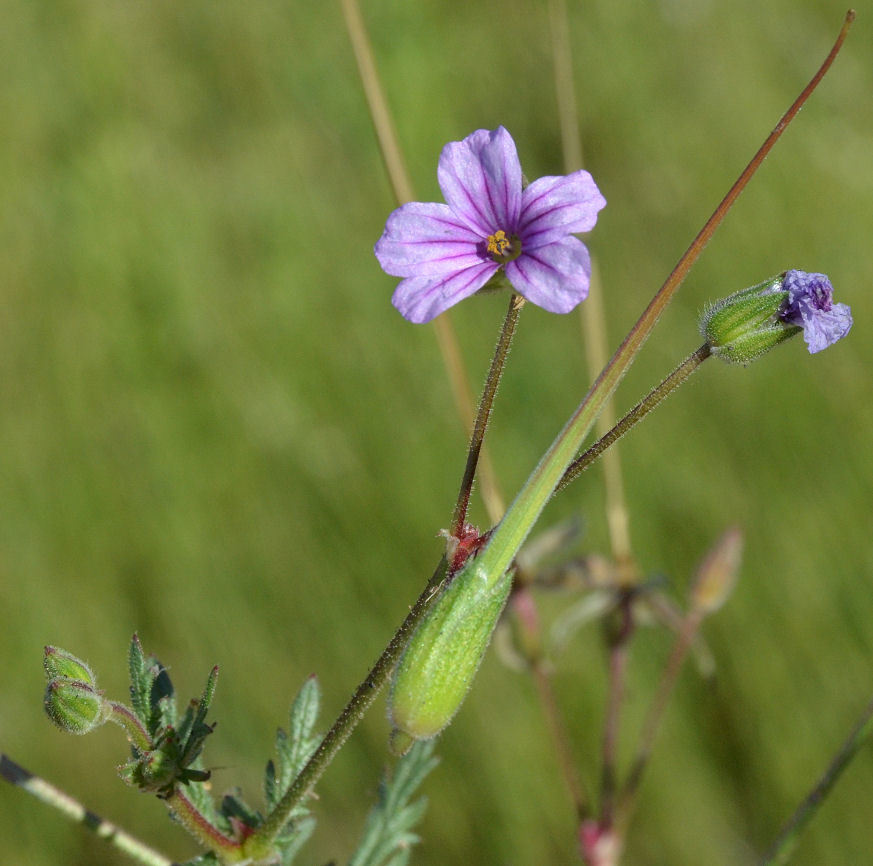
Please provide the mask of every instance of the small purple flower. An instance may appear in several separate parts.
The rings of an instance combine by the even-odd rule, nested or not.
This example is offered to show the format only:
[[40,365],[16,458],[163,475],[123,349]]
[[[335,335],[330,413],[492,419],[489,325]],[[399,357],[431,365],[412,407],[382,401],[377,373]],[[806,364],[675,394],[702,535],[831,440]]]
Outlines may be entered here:
[[788,292],[787,308],[779,315],[784,323],[801,327],[810,353],[815,353],[828,347],[846,335],[853,324],[850,308],[843,303],[833,304],[833,287],[826,275],[795,270],[786,271],[781,290]]
[[389,216],[383,235],[375,246],[375,255],[387,274],[403,278],[391,300],[402,316],[415,323],[427,322],[480,289],[502,268],[514,291],[550,312],[568,313],[587,297],[591,267],[587,247],[572,234],[591,230],[605,201],[588,172],[578,171],[566,176],[542,177],[523,189],[522,171],[513,139],[503,126],[493,131],[479,129],[460,142],[451,142],[443,148],[438,167],[438,181],[447,203],[407,203]]

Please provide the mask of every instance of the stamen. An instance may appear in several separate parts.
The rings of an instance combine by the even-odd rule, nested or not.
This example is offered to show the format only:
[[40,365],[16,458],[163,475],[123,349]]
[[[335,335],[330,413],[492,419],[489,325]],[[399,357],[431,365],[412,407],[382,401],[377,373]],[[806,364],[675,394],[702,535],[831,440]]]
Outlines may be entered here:
[[521,252],[521,244],[519,238],[514,235],[510,237],[506,235],[505,231],[501,229],[488,236],[487,241],[486,250],[493,260],[500,263],[505,263],[513,260],[519,256]]
[[487,249],[490,254],[495,257],[504,255],[511,245],[510,241],[503,230],[499,230],[494,234],[489,236],[488,239]]

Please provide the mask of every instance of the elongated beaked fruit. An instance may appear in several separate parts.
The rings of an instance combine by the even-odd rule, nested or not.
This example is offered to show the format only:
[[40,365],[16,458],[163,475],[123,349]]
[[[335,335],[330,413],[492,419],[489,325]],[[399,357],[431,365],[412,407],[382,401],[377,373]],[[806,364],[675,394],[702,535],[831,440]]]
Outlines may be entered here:
[[447,726],[463,702],[487,648],[512,584],[512,573],[508,572],[492,584],[478,567],[474,557],[457,573],[418,626],[395,669],[389,700],[389,717],[394,729],[391,736],[391,749],[398,754],[404,754],[415,740],[432,738]]

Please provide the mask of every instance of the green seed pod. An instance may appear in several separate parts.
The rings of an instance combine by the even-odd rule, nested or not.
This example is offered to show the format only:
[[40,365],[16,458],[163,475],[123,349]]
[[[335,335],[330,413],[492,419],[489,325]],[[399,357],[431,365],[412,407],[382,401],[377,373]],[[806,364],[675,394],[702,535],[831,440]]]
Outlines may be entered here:
[[464,699],[481,662],[513,583],[511,571],[490,586],[473,558],[455,576],[416,629],[394,672],[389,702],[389,716],[394,729],[391,740],[391,748],[400,755],[408,749],[414,740],[434,737],[451,721]]
[[87,664],[70,653],[60,648],[52,646],[46,646],[44,650],[44,668],[48,679],[64,678],[78,681],[92,686],[96,685],[94,674]]
[[44,707],[49,718],[62,730],[69,733],[80,734],[87,733],[105,722],[111,710],[108,703],[105,703],[100,693],[87,683],[63,677],[59,677],[49,681],[44,698]]

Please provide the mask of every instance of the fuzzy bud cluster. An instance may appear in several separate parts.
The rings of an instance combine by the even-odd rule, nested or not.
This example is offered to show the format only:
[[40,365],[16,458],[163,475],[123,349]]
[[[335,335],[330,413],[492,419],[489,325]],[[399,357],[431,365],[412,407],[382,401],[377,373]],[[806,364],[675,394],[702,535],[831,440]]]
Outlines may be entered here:
[[97,689],[94,674],[86,663],[64,650],[51,646],[46,646],[44,656],[44,668],[48,680],[45,693],[44,704],[47,715],[56,726],[69,733],[85,734],[104,723],[111,713],[111,708]]

